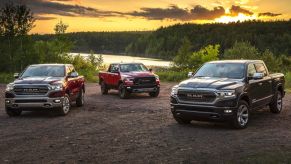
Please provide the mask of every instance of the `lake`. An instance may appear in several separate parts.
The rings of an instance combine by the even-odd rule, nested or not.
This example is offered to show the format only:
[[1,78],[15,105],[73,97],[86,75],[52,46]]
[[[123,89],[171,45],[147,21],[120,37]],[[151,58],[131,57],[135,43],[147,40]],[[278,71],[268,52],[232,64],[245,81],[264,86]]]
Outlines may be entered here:
[[[152,58],[138,57],[133,56],[117,55],[110,55],[102,54],[104,60],[104,64],[116,63],[121,62],[126,63],[133,62],[142,63],[146,65],[147,66],[154,66],[169,67],[171,63],[171,61],[167,61],[159,59]],[[71,53],[69,54],[74,56],[79,54],[83,57],[85,58],[89,56],[91,54],[83,53]],[[100,55],[98,54],[94,54],[95,56]]]

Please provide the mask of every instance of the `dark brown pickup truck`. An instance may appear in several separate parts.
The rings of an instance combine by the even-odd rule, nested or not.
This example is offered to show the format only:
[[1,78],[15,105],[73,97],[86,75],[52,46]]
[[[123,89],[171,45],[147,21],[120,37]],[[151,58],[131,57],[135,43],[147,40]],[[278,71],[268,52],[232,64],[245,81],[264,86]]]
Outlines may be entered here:
[[39,64],[29,66],[20,74],[15,74],[15,81],[7,85],[5,96],[5,103],[6,113],[10,116],[17,116],[21,114],[23,110],[37,110],[41,108],[50,109],[57,109],[60,115],[66,115],[70,111],[71,103],[72,101],[76,101],[77,106],[83,106],[84,102],[84,94],[85,90],[84,77],[78,75],[74,68],[72,64]]

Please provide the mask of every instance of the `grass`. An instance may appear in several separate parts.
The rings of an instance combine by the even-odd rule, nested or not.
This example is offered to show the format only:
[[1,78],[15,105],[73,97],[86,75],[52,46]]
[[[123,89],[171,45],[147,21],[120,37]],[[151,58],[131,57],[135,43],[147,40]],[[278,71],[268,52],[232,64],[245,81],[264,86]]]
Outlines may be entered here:
[[9,83],[13,81],[14,79],[13,74],[11,73],[0,73],[0,83],[8,84]]
[[164,72],[164,71],[162,72],[155,72],[159,77],[161,81],[172,82],[179,82],[188,78],[187,77],[188,72],[186,71],[177,72],[175,71],[170,71]]
[[285,87],[287,92],[291,93],[291,72],[287,72],[285,75]]

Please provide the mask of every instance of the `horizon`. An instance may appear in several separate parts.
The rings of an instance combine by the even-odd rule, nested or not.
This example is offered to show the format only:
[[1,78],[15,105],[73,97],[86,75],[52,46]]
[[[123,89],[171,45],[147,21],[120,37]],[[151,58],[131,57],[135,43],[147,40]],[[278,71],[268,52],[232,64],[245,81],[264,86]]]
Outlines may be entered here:
[[[62,21],[69,26],[68,33],[79,32],[128,32],[153,31],[161,27],[166,27],[178,24],[184,24],[188,23],[195,24],[199,24],[228,23],[240,21],[241,22],[255,20],[265,21],[288,20],[291,18],[291,9],[285,6],[291,6],[291,1],[284,0],[274,3],[273,0],[236,0],[232,1],[226,0],[221,1],[213,0],[204,1],[192,0],[182,0],[175,2],[168,0],[139,0],[141,1],[127,0],[120,1],[112,0],[15,0],[14,3],[23,4],[27,5],[31,10],[36,18],[35,27],[31,30],[30,34],[53,34],[55,24]],[[11,1],[9,0],[0,0],[0,7]]]

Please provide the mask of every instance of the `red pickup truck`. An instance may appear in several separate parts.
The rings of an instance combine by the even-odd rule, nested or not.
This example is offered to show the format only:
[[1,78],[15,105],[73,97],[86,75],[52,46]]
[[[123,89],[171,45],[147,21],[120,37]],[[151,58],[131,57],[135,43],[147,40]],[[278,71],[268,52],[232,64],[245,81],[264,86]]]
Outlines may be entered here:
[[85,81],[83,76],[79,76],[72,64],[38,64],[29,66],[20,74],[15,73],[14,77],[16,78],[14,82],[8,84],[6,88],[5,95],[5,105],[6,113],[10,116],[17,116],[21,114],[23,110],[33,110],[41,108],[52,109],[57,109],[60,115],[66,115],[70,110],[72,100],[75,101],[77,106],[83,106],[84,102],[84,98],[85,88],[84,81]]
[[152,70],[147,68],[144,64],[140,63],[114,63],[109,66],[109,67],[107,72],[100,72],[99,75],[99,83],[101,87],[101,90],[102,94],[107,94],[110,89],[115,89],[119,91],[119,95],[121,99],[129,98],[130,94],[133,93],[148,93],[152,97],[156,97],[159,95],[160,87],[160,81],[158,76],[152,72]]

